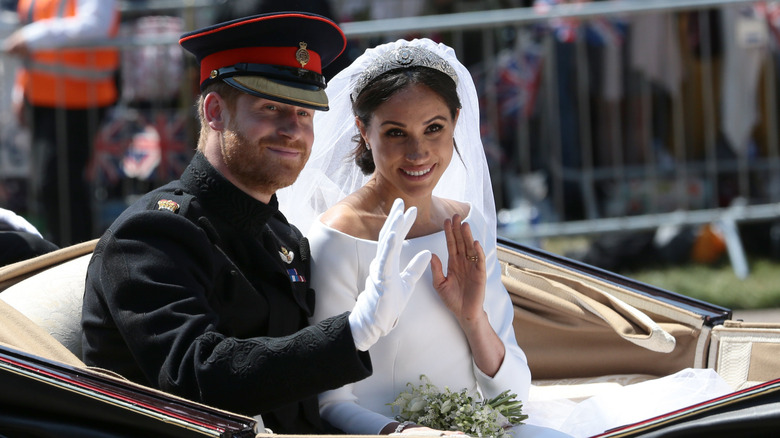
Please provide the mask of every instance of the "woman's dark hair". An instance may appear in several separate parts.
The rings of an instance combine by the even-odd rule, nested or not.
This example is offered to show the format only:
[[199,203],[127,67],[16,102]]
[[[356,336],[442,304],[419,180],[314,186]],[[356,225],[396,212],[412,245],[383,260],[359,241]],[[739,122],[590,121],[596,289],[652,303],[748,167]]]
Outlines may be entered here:
[[[450,110],[450,115],[454,119],[461,104],[456,89],[456,85],[452,78],[446,74],[434,69],[420,66],[394,70],[381,74],[363,89],[352,104],[353,113],[367,129],[375,110],[398,92],[412,85],[420,84],[428,87],[442,98]],[[365,175],[373,174],[375,167],[371,151],[367,149],[365,141],[359,133],[353,139],[357,144],[352,153],[355,162]],[[455,145],[455,151],[459,154]]]

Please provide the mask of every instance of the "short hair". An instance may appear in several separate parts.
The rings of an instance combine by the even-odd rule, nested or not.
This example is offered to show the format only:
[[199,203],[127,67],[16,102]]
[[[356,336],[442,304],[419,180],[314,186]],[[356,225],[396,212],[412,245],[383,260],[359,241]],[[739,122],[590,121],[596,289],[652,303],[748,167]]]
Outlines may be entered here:
[[[418,84],[426,86],[442,98],[450,110],[450,115],[454,119],[461,105],[453,79],[443,72],[428,67],[417,66],[413,67],[391,70],[379,76],[363,89],[352,104],[353,113],[365,127],[369,126],[372,117],[376,109],[398,92],[410,86]],[[364,175],[368,175],[374,173],[375,165],[372,155],[361,135],[357,134],[352,140],[357,143],[352,152],[352,156]],[[455,145],[455,151],[459,154]]]

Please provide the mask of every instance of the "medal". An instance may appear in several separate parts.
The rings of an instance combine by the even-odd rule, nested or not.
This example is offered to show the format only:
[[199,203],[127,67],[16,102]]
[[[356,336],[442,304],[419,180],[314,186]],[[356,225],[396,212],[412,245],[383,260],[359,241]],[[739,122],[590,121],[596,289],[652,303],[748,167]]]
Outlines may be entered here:
[[289,264],[293,261],[294,257],[294,252],[290,251],[284,247],[281,247],[279,254],[281,258],[281,260],[288,264]]

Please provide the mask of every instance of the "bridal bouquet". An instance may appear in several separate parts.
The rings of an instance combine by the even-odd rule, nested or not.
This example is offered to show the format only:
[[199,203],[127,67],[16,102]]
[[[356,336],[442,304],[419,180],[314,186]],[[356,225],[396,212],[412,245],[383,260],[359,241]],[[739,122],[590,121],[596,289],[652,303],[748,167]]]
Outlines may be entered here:
[[508,390],[491,399],[483,399],[478,395],[471,394],[465,389],[455,392],[446,387],[442,392],[423,374],[419,379],[423,382],[418,387],[408,383],[409,390],[400,393],[394,402],[389,404],[394,412],[399,411],[395,418],[399,421],[409,421],[438,430],[459,430],[471,436],[484,437],[506,437],[506,428],[521,424],[528,416],[522,414],[522,402],[515,399],[516,395]]

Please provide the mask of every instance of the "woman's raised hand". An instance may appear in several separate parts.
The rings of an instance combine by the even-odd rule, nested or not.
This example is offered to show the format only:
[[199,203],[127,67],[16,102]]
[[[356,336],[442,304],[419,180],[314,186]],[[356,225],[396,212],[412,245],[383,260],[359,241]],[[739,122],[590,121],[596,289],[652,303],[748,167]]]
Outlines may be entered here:
[[462,223],[460,215],[456,214],[451,218],[445,221],[444,228],[448,251],[448,259],[446,276],[444,275],[442,262],[436,255],[432,256],[431,263],[433,279],[433,285],[449,310],[454,314],[462,326],[472,324],[480,318],[484,317],[483,304],[485,295],[486,275],[485,255],[479,242],[474,240],[468,223]]
[[488,376],[495,376],[503,362],[505,347],[491,325],[483,306],[486,293],[486,264],[485,255],[480,244],[473,239],[470,227],[467,223],[462,224],[459,215],[454,215],[452,219],[445,220],[444,227],[448,250],[448,264],[446,278],[443,273],[441,261],[436,255],[432,255],[431,264],[433,279],[433,285],[449,310],[455,315],[469,343],[474,361],[480,370]]

